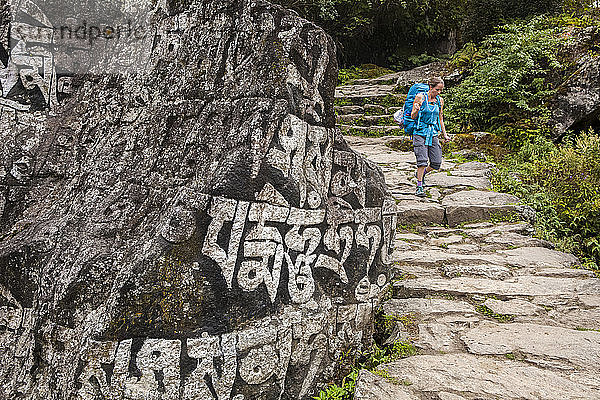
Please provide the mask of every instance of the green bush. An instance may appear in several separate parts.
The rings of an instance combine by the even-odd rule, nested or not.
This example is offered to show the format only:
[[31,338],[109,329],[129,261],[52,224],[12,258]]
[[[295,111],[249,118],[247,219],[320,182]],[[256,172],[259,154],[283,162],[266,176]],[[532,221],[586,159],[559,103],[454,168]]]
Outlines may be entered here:
[[379,347],[376,343],[365,353],[359,359],[357,366],[353,367],[352,372],[342,379],[341,385],[333,384],[329,385],[326,389],[319,392],[318,396],[312,398],[316,400],[352,400],[354,392],[357,377],[360,370],[365,369],[375,373],[382,373],[376,369],[381,365],[392,362],[398,359],[412,356],[417,354],[417,350],[413,344],[409,342],[397,342],[392,345]]
[[597,269],[600,262],[600,137],[590,131],[556,146],[544,137],[538,137],[522,146],[519,152],[504,160],[492,178],[492,184],[495,190],[512,193],[522,198],[524,202],[536,210],[536,229],[539,236],[557,243],[562,250],[570,251],[582,258],[587,267]]
[[498,133],[509,139],[509,144],[516,148],[529,139],[544,133],[544,124],[550,115],[543,103],[556,92],[556,88],[563,80],[569,66],[560,56],[561,46],[570,39],[562,36],[561,29],[552,25],[547,17],[537,17],[531,20],[505,25],[501,28],[500,32],[486,37],[478,47],[473,44],[467,46],[453,58],[451,64],[460,69],[468,72],[466,79],[459,85],[447,91],[448,103],[447,118],[451,127],[457,131],[472,130]]
[[359,369],[355,369],[342,380],[341,387],[336,384],[332,384],[324,390],[319,392],[318,396],[312,398],[318,400],[351,400],[353,397],[356,382],[357,376],[358,378]]

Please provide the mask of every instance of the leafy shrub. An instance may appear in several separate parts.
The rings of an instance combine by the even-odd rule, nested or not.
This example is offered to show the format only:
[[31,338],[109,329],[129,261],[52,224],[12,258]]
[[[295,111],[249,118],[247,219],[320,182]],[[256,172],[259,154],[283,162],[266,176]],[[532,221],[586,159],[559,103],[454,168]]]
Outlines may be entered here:
[[[467,4],[467,12],[465,12],[464,27],[464,37],[469,41],[479,40],[486,35],[492,33],[495,27],[504,22],[510,20],[529,17],[535,15],[550,14],[560,12],[563,0],[532,0],[528,1],[516,0],[466,0]],[[584,2],[581,0],[567,0],[578,4]]]
[[392,69],[400,71],[405,70],[409,70],[421,66],[435,62],[446,60],[450,57],[446,56],[441,56],[443,55],[436,56],[428,54],[427,52],[415,55],[410,52],[403,51],[395,53],[391,56],[388,57],[388,61]]
[[343,378],[341,385],[340,387],[336,384],[332,384],[324,390],[319,392],[318,396],[312,398],[318,400],[351,400],[353,397],[356,382],[357,376],[358,378],[359,369],[354,369],[350,374]]
[[360,370],[364,369],[378,373],[377,367],[383,364],[389,363],[401,358],[406,358],[417,354],[417,350],[413,344],[409,342],[397,342],[392,345],[380,347],[375,343],[360,359],[358,365],[353,368],[352,372],[342,379],[341,385],[333,384],[329,385],[326,389],[319,392],[318,396],[312,398],[318,400],[350,400],[353,398],[356,381]]
[[467,46],[453,58],[451,64],[470,73],[461,84],[448,90],[448,102],[447,119],[454,130],[492,131],[508,138],[511,145],[518,147],[530,137],[539,136],[549,115],[548,109],[544,106],[544,102],[555,93],[556,86],[562,82],[569,65],[560,57],[561,46],[570,38],[561,37],[561,29],[552,25],[547,17],[537,17],[531,20],[504,25],[498,33],[486,37],[478,47],[472,44]]
[[[455,40],[457,45],[461,46],[460,40],[477,41],[486,35],[491,33],[498,24],[517,18],[528,18],[534,15],[559,13],[563,0],[532,0],[525,2],[518,0],[406,0],[399,1],[345,0],[321,0],[309,1],[287,0],[271,0],[274,2],[296,10],[301,16],[323,27],[336,41],[338,52],[338,58],[343,66],[354,65],[366,62],[401,66],[412,56],[419,56],[425,52],[430,55],[438,53],[440,48]],[[584,10],[591,0],[568,0],[571,4],[568,10]],[[388,59],[396,55],[394,62]]]
[[[398,359],[412,356],[417,354],[417,350],[413,344],[409,342],[397,342],[391,345],[379,345],[375,343],[365,352],[359,355],[355,363],[352,367],[352,371],[343,379],[340,385],[334,384],[329,385],[326,389],[319,392],[318,396],[312,398],[318,400],[350,400],[353,398],[356,381],[360,370],[365,369],[388,379],[393,379],[384,371],[377,369],[380,365],[392,362]],[[375,323],[375,338],[380,337],[387,337],[391,334],[396,321],[400,321],[406,326],[407,322],[412,316],[411,314],[401,317],[385,315],[380,309],[376,314]]]
[[524,202],[537,210],[536,227],[539,237],[557,242],[561,249],[572,252],[583,258],[588,267],[595,269],[600,262],[600,137],[590,131],[557,146],[542,137],[538,137],[522,146],[519,152],[505,160],[491,178],[494,189],[514,194],[522,198]]

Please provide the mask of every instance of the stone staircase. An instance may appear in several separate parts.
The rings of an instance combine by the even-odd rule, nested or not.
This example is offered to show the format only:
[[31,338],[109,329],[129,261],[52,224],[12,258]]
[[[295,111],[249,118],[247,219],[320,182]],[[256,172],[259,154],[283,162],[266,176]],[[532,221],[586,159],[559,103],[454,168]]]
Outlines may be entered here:
[[356,83],[352,85],[339,87],[336,90],[336,104],[335,108],[338,126],[344,134],[374,137],[389,135],[402,135],[403,132],[393,119],[394,112],[403,107],[406,96],[393,93],[394,86],[385,81],[376,81],[372,83]]
[[[408,89],[413,83],[420,82],[431,76],[440,76],[445,68],[445,62],[436,62],[411,70],[394,73],[371,79],[356,79],[352,84],[336,88],[336,105],[337,123],[342,132],[346,134],[375,137],[389,135],[403,135],[403,130],[399,128],[393,119],[393,113],[403,107]],[[400,89],[401,94],[395,92],[396,87]]]
[[[573,399],[600,399],[600,282],[591,271],[580,269],[580,261],[574,256],[554,250],[551,243],[532,237],[532,226],[523,218],[529,211],[515,197],[491,191],[487,175],[492,165],[480,162],[459,163],[445,160],[441,171],[426,175],[428,198],[415,197],[415,162],[413,153],[394,150],[387,145],[398,138],[391,136],[377,137],[345,136],[351,147],[381,167],[390,190],[397,201],[399,225],[394,256],[395,281],[391,298],[382,304],[382,311],[393,324],[388,342],[410,342],[419,350],[416,355],[380,366],[376,373],[361,370],[355,392],[355,400],[377,400]],[[372,108],[365,103],[358,109],[339,109],[355,115]]]

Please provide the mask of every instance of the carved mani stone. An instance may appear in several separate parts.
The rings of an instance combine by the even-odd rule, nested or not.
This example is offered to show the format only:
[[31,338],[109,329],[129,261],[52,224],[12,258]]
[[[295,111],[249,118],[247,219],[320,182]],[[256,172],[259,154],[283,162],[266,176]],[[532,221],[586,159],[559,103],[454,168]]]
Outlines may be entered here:
[[[333,375],[342,352],[369,341],[371,316],[389,279],[388,269],[396,221],[395,203],[389,195],[379,169],[351,151],[334,125],[333,98],[337,69],[333,42],[321,29],[278,6],[255,0],[199,0],[177,2],[153,2],[146,12],[147,45],[130,50],[115,39],[105,43],[123,51],[101,54],[106,60],[89,62],[90,73],[69,70],[86,59],[85,50],[57,54],[58,43],[10,36],[32,25],[51,35],[61,31],[45,28],[63,24],[55,1],[9,2],[0,17],[0,124],[0,399],[152,399],[175,400],[208,399],[307,399]],[[139,61],[132,70],[124,67],[131,56]],[[67,9],[77,21],[78,3]],[[13,19],[25,12],[29,19]]]

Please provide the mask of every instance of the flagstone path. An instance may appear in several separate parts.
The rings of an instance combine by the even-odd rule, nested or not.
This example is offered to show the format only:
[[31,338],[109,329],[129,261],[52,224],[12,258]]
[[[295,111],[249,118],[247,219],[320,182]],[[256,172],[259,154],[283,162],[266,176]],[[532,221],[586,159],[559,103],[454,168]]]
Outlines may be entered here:
[[376,374],[366,371],[360,373],[355,392],[355,400],[393,400],[584,399],[600,399],[600,282],[591,271],[580,269],[580,261],[574,256],[554,250],[551,243],[532,237],[532,227],[525,219],[532,214],[516,197],[491,191],[488,176],[492,165],[479,162],[457,163],[444,160],[441,171],[426,175],[428,198],[415,197],[415,162],[413,153],[397,151],[387,146],[395,137],[374,138],[345,136],[351,147],[382,167],[390,191],[397,201],[399,222],[393,268],[398,279],[394,284],[393,297],[382,304],[383,312],[393,321],[393,332],[388,342],[412,342],[418,351],[416,355],[380,366]]

